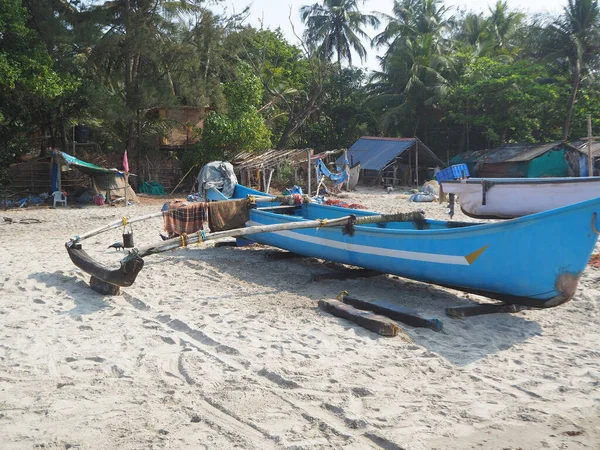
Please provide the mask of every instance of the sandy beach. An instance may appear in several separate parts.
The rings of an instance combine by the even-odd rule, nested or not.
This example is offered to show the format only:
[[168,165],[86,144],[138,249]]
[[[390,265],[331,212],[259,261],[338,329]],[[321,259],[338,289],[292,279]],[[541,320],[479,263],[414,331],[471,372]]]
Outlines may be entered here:
[[[266,262],[265,254],[274,249],[262,246],[215,248],[211,243],[149,257],[135,284],[114,297],[103,296],[88,288],[89,277],[72,264],[63,246],[69,237],[115,220],[159,211],[161,202],[141,198],[142,204],[130,207],[42,208],[2,211],[0,215],[14,219],[37,218],[41,223],[0,223],[0,449],[301,449],[501,449],[600,449],[600,269],[587,267],[573,301],[553,309],[455,319],[445,316],[443,308],[485,299],[456,291],[386,275],[357,280],[312,282],[311,275],[332,270],[316,258]],[[318,310],[317,301],[334,297],[344,290],[364,299],[383,299],[419,310],[424,316],[443,320],[445,333],[401,325],[405,335],[387,339]],[[343,198],[383,213],[424,209],[428,217],[446,219],[446,206],[436,203],[408,203],[402,194],[362,189]],[[121,238],[121,228],[86,240],[86,249],[95,258],[114,265],[124,254],[107,247]],[[133,225],[136,244],[156,242],[163,227],[161,217]],[[454,220],[472,220],[457,212]]]

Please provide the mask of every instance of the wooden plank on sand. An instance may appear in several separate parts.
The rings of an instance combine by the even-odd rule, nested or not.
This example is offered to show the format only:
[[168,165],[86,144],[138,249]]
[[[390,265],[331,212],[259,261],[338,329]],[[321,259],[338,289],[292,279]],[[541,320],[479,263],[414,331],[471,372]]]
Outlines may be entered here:
[[525,310],[533,309],[527,306],[521,305],[500,303],[498,304],[477,304],[464,306],[450,307],[445,308],[446,314],[451,317],[460,318],[469,317],[487,314],[506,313],[516,313]]
[[397,335],[400,329],[398,325],[393,321],[386,317],[380,316],[367,311],[362,311],[336,300],[324,299],[319,301],[319,306],[322,310],[335,316],[349,320],[369,330],[384,336],[392,337]]
[[90,287],[95,291],[101,294],[106,295],[120,295],[120,287],[104,281],[99,279],[92,275],[90,279]]
[[361,310],[371,311],[375,313],[406,324],[415,327],[429,328],[437,332],[442,331],[443,327],[442,322],[437,319],[427,319],[420,317],[417,312],[408,308],[398,305],[388,304],[379,304],[362,300],[352,296],[348,295],[344,292],[339,297],[344,303]]
[[326,280],[342,280],[351,279],[372,277],[377,276],[382,274],[381,272],[375,271],[368,269],[353,269],[341,270],[334,272],[328,272],[313,274],[312,279],[316,282]]
[[304,256],[294,253],[287,251],[271,251],[265,254],[265,259],[268,261],[274,261],[287,260],[292,259],[305,258]]

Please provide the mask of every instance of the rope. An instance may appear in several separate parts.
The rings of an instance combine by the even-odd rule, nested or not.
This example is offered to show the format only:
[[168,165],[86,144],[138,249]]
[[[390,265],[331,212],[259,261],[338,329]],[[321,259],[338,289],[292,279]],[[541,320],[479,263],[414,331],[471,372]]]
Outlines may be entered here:
[[129,224],[128,219],[128,217],[124,216],[123,218],[122,216],[122,221],[123,227],[127,226]]
[[360,225],[371,223],[388,222],[400,222],[425,221],[425,215],[423,211],[412,211],[414,212],[397,213],[381,215],[369,216],[357,217],[356,223]]
[[591,224],[592,230],[596,235],[600,235],[600,231],[596,228],[595,223],[597,217],[597,213],[595,211],[592,216],[592,220]]
[[187,235],[188,234],[184,233],[180,236],[181,240],[181,245],[182,247],[186,247],[187,245]]

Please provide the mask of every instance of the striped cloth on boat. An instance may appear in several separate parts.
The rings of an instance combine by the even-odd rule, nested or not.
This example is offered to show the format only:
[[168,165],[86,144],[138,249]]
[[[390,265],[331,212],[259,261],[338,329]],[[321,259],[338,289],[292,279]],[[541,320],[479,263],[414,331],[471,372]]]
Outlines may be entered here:
[[207,221],[207,215],[208,207],[206,203],[183,203],[179,201],[167,204],[167,209],[163,212],[163,216],[165,231],[169,232],[169,236],[195,233],[203,228],[204,223]]

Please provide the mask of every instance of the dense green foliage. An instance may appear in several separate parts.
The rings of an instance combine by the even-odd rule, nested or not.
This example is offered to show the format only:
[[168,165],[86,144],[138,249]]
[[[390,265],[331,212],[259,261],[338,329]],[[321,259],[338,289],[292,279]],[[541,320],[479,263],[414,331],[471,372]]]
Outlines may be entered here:
[[[361,10],[364,4],[355,0],[324,0],[304,6],[298,11],[305,26],[300,46],[287,42],[280,30],[256,29],[242,24],[246,11],[234,16],[220,15],[202,0],[116,0],[112,1],[3,0],[0,5],[0,164],[3,168],[24,152],[70,147],[73,124],[90,124],[94,140],[105,150],[121,152],[129,149],[133,165],[144,152],[158,148],[159,138],[168,135],[172,127],[191,127],[169,121],[156,112],[159,108],[194,107],[207,112],[202,129],[194,130],[200,142],[185,158],[192,165],[216,158],[226,158],[240,151],[258,152],[267,148],[312,147],[320,151],[348,147],[361,135],[418,136],[443,159],[458,152],[495,146],[504,142],[577,139],[586,134],[586,116],[591,112],[595,129],[600,125],[600,86],[594,76],[600,68],[600,11],[597,0],[565,0],[564,12],[555,17],[530,17],[511,9],[500,0],[484,14],[455,11],[439,0],[395,0],[391,16]],[[378,70],[369,73],[350,64],[376,50],[380,53]],[[379,27],[371,41],[366,34]]]
[[262,98],[262,86],[257,76],[252,73],[248,65],[240,65],[237,72],[237,78],[225,84],[224,91],[228,106],[227,113],[211,112],[200,131],[202,138],[199,145],[199,149],[202,155],[210,155],[219,159],[226,159],[241,151],[250,151],[265,150],[271,147],[270,133],[258,111]]

